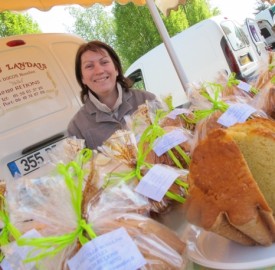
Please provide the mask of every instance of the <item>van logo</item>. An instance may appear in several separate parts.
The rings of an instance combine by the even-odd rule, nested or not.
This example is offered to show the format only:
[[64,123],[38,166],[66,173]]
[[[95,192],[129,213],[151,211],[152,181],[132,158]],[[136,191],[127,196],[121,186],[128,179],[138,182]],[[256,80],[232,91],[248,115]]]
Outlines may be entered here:
[[24,62],[19,62],[21,63],[7,64],[6,65],[7,69],[10,70],[16,69],[25,70],[27,68],[36,68],[40,70],[44,70],[48,68],[47,67],[46,64],[42,63],[38,63]]

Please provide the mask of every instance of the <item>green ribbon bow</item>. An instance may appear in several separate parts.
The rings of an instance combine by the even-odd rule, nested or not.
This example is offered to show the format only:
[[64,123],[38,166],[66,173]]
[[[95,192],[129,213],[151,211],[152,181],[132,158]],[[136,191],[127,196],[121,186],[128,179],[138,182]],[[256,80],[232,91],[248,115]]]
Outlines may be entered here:
[[[236,85],[237,87],[241,81],[237,79],[236,78],[236,73],[232,72],[234,73],[231,73],[229,77],[227,82],[227,86],[231,87]],[[250,92],[256,95],[257,93],[258,95],[259,90],[252,86],[251,85]]]
[[[4,226],[1,231],[0,234],[0,247],[9,244],[11,241],[11,237],[17,240],[21,235],[20,231],[11,223],[8,213],[7,208],[6,201],[5,199],[1,194],[0,199],[1,203],[0,210],[1,208],[0,215],[0,220],[3,222]],[[4,256],[1,252],[0,257],[0,262],[3,260]]]
[[[195,122],[193,123],[197,123],[203,119],[204,119],[209,116],[216,111],[220,111],[225,112],[229,107],[230,106],[220,99],[220,94],[223,88],[221,84],[213,83],[206,83],[208,84],[204,84],[203,88],[201,89],[200,94],[208,100],[212,105],[212,107],[208,109],[196,110],[194,112],[194,118],[189,120]],[[212,88],[214,95],[213,97],[207,92],[206,87],[207,86],[208,86]]]
[[[106,175],[105,180],[106,185],[120,181],[128,182],[129,181],[136,177],[139,181],[143,177],[141,171],[143,167],[151,169],[153,165],[146,162],[145,163],[145,159],[149,153],[153,149],[153,145],[156,139],[164,135],[165,131],[159,125],[159,120],[163,117],[168,113],[161,110],[157,110],[155,118],[153,124],[149,125],[145,130],[140,138],[138,145],[137,161],[134,169],[129,172],[116,173],[112,172]],[[169,191],[167,191],[165,195],[168,197],[181,203],[185,202],[185,198],[182,197]],[[188,155],[178,146],[174,147],[178,152],[184,159],[187,164],[190,165],[190,159]],[[168,154],[176,165],[181,169],[183,169],[182,165],[171,150],[168,150]],[[188,187],[188,184],[177,179],[176,178],[175,183],[181,186],[187,191]],[[148,145],[145,149],[144,145],[147,141]]]
[[[81,166],[90,159],[92,155],[92,151],[89,149],[84,149],[80,151],[76,161],[72,161],[66,165],[62,164],[58,164],[57,168],[59,173],[64,176],[65,182],[70,192],[72,204],[77,218],[77,227],[73,232],[69,233],[59,236],[36,238],[22,238],[22,237],[17,240],[17,244],[20,246],[33,246],[34,248],[29,253],[27,257],[28,258],[23,261],[27,263],[35,261],[38,262],[42,259],[49,256],[53,256],[57,254],[65,248],[74,243],[78,239],[82,246],[83,245],[96,237],[96,233],[92,230],[91,225],[86,223],[86,222],[82,217],[81,208],[83,196],[82,195],[83,188],[84,172]],[[31,257],[30,256],[37,253],[38,251],[38,255]],[[88,237],[85,235],[87,233]]]

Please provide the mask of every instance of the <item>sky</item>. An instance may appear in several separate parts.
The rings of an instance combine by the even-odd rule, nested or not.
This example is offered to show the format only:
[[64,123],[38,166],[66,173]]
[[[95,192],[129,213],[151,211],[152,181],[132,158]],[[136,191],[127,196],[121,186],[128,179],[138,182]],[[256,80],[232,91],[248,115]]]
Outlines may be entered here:
[[[67,30],[68,26],[71,26],[73,22],[73,18],[69,14],[63,6],[57,6],[46,12],[40,11],[36,9],[29,9],[28,14],[39,24],[41,31],[47,33],[54,32],[52,33],[63,32],[68,32]],[[257,0],[209,0],[211,7],[218,7],[224,16],[234,19],[240,23],[242,23],[244,19],[248,17],[250,18],[254,18],[255,6],[257,6]]]

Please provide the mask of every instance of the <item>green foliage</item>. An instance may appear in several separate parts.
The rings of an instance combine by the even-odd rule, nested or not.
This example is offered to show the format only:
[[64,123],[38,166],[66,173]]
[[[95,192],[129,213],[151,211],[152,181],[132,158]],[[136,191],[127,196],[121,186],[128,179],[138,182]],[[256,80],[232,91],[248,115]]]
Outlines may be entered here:
[[255,15],[264,10],[270,7],[270,4],[267,3],[262,1],[263,0],[259,0],[256,2],[257,6],[255,9],[255,11],[254,15]]
[[208,1],[202,0],[188,0],[186,4],[183,8],[184,8],[185,13],[189,24],[189,26],[191,26],[203,20],[219,14],[218,10],[216,9],[213,11],[211,11]]
[[0,14],[0,36],[3,37],[7,36],[24,34],[39,33],[41,32],[37,23],[33,21],[31,17],[27,14],[25,15],[18,13],[13,13],[9,11],[5,11],[1,13]]
[[97,39],[107,43],[112,46],[114,46],[115,38],[114,31],[115,33],[115,28],[114,19],[112,13],[106,8],[99,4],[96,4],[89,8],[85,8],[71,7],[67,8],[71,16],[75,18],[75,22],[72,29],[68,29],[69,31],[78,35],[88,41]]
[[[126,60],[127,58],[126,67],[150,50],[158,45],[162,42],[160,35],[154,23],[151,15],[149,9],[145,6],[138,7],[131,3],[126,5],[115,4],[113,11],[117,26],[116,39],[117,42],[116,47]],[[176,11],[172,11],[168,17],[161,15],[168,32],[171,37],[199,21],[206,19],[214,15],[218,14],[218,10],[216,9],[212,12],[207,0],[189,0],[186,5],[181,5]]]
[[150,49],[161,43],[161,39],[157,29],[153,21],[151,14],[146,6],[137,6],[131,3],[125,5],[115,4],[113,11],[115,19],[116,25],[116,48],[118,51],[127,61],[125,64],[127,66]]
[[[98,39],[111,45],[118,53],[122,61],[125,71],[130,64],[150,50],[160,44],[162,40],[147,6],[138,6],[131,3],[124,5],[116,3],[111,7],[103,7],[97,4],[88,9],[76,8],[69,8],[69,12],[75,19],[75,24],[69,31],[81,36],[86,40]],[[219,14],[218,8],[211,10],[209,5],[208,0],[187,0],[187,5],[180,5],[176,11],[172,11],[167,18],[162,13],[161,16],[169,34],[171,37],[192,25],[202,20]]]

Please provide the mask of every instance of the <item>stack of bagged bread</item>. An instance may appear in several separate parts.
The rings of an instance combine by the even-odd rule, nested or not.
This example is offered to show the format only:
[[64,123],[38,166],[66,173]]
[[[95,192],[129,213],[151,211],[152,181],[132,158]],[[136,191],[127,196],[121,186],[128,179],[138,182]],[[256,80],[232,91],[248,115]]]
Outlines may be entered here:
[[273,120],[261,118],[256,118],[245,121],[245,123],[239,123],[225,129],[219,128],[213,130],[198,144],[194,150],[191,161],[189,175],[189,196],[186,203],[186,217],[189,222],[207,230],[218,234],[229,239],[244,245],[262,245],[267,246],[272,244],[275,240],[275,192],[275,123]]

